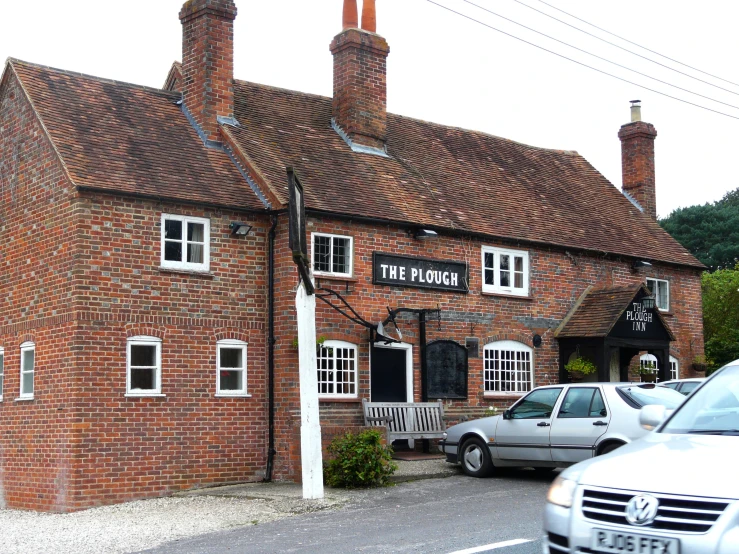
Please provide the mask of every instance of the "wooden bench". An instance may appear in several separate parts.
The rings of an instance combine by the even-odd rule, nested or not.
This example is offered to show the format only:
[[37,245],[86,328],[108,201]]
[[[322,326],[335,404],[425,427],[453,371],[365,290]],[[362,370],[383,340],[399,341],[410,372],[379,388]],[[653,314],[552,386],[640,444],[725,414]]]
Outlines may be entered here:
[[441,439],[446,428],[443,416],[443,401],[415,403],[389,402],[372,402],[362,399],[365,426],[378,426],[386,428],[388,445],[394,440],[405,439]]

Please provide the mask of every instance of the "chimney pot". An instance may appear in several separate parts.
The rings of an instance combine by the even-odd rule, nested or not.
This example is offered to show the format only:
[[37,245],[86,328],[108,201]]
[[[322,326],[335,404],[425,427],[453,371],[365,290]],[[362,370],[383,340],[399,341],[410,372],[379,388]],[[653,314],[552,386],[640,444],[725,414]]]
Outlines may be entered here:
[[631,122],[641,121],[641,111],[640,100],[631,100]]
[[342,29],[345,30],[352,28],[358,28],[359,26],[357,3],[357,0],[344,0],[343,9],[343,14]]
[[644,213],[655,219],[657,218],[656,207],[656,188],[654,142],[657,132],[654,126],[641,120],[640,100],[631,101],[631,122],[622,126],[618,134],[620,140],[622,144],[622,190],[635,200],[642,208]]
[[361,25],[362,25],[362,29],[369,32],[376,33],[376,4],[375,0],[363,0],[362,20]]

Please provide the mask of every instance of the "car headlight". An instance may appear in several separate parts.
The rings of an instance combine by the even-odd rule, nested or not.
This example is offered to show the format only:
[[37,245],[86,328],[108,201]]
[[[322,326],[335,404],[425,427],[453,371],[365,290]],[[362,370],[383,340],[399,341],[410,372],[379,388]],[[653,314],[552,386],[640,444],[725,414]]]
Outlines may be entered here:
[[572,506],[574,496],[577,484],[577,482],[572,480],[563,478],[559,475],[551,485],[547,494],[547,501],[553,504],[567,508]]

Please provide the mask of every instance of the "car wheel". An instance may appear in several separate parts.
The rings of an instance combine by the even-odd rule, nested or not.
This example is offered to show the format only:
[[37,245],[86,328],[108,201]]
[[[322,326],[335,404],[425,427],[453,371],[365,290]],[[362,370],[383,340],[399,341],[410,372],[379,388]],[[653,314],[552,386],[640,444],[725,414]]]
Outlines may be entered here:
[[598,455],[602,455],[607,454],[617,449],[622,446],[623,446],[623,443],[610,443],[606,445],[605,445],[600,451]]
[[468,438],[463,444],[461,452],[461,462],[463,470],[466,474],[475,477],[484,477],[492,474],[493,466],[488,447],[482,440],[476,437]]

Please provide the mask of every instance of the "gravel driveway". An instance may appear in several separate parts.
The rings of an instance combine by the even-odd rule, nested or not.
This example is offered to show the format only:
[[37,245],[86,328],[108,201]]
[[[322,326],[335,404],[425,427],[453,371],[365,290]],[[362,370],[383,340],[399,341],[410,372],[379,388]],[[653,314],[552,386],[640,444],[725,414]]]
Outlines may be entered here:
[[[0,510],[0,554],[115,554],[141,551],[171,541],[240,526],[261,524],[310,511],[339,509],[350,501],[360,501],[365,491],[351,491],[326,488],[324,500],[303,500],[301,485],[278,483],[257,483],[194,491],[171,497],[125,503],[66,514],[52,514],[13,510]],[[397,461],[399,468],[392,479],[397,482],[456,474],[460,471],[439,459],[419,461]]]

